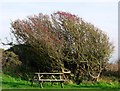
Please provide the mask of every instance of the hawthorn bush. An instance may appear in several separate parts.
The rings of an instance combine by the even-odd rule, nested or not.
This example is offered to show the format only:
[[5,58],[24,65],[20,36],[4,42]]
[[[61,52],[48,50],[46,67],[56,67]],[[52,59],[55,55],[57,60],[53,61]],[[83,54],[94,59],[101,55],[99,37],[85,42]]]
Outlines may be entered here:
[[50,15],[44,15],[41,13],[38,15],[28,16],[26,19],[22,20],[19,19],[12,22],[11,24],[12,28],[12,32],[16,38],[18,45],[22,44],[31,46],[32,50],[34,50],[33,54],[37,54],[34,57],[38,60],[30,60],[33,61],[31,62],[36,64],[37,70],[35,71],[46,72],[56,72],[56,71],[60,72],[61,69],[66,69],[71,71],[74,76],[73,79],[76,82],[80,80],[93,78],[97,80],[99,77],[106,64],[109,60],[110,56],[113,51],[113,46],[109,41],[109,37],[101,30],[90,23],[87,22],[75,15],[70,13],[59,11],[55,13],[54,13],[49,16]]

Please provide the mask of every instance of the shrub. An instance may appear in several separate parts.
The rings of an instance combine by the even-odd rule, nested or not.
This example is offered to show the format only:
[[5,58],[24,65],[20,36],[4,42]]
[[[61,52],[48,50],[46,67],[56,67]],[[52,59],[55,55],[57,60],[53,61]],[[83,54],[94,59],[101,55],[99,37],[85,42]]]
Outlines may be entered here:
[[20,67],[22,62],[20,61],[17,55],[13,52],[8,51],[4,51],[3,54],[2,65],[2,69],[4,73],[17,73],[18,68]]

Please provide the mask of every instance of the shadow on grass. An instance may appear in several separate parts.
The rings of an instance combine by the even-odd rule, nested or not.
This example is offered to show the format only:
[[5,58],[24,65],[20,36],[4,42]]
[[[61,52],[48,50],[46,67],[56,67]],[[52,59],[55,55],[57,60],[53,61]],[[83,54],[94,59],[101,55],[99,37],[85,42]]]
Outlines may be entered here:
[[88,88],[92,89],[90,88],[95,89],[119,89],[116,87],[104,86],[92,85],[94,86],[89,85],[91,86],[83,85],[84,86],[80,85],[75,85],[71,87],[76,88],[85,88],[90,89]]
[[[30,82],[23,83],[17,82],[2,82],[3,88],[26,88],[30,89],[28,88],[39,89],[40,88],[40,84],[38,83],[34,83],[32,86]],[[56,85],[53,84],[51,87],[51,84],[48,84],[44,83],[43,86],[45,88],[62,88],[57,84],[58,85],[54,84]]]
[[26,86],[26,88],[39,87],[35,85],[36,86],[31,86],[31,84],[29,83],[25,83],[13,82],[1,82],[3,83],[1,84],[6,87],[2,87],[5,88],[7,87],[6,86],[10,88],[25,88]]
[[[2,82],[3,86],[3,88],[25,88],[30,89],[28,88],[32,89],[30,88],[37,89],[35,88],[39,89],[38,88],[40,89],[40,84],[36,83],[33,84],[33,86],[31,86],[30,82],[26,82],[22,83],[18,82]],[[92,85],[79,85],[73,84],[71,85],[64,85],[64,88],[68,89],[72,88],[76,89],[74,88],[81,89],[117,89],[117,88],[106,86]],[[45,88],[60,88],[61,90],[60,84],[53,84],[53,86],[50,85],[52,84],[47,83],[49,84],[44,83],[43,86]]]

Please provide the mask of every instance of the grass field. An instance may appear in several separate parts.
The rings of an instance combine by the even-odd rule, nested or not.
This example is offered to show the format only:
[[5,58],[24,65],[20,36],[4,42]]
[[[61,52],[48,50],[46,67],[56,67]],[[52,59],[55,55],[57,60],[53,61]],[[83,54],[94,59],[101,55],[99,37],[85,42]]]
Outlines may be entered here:
[[[4,74],[2,74],[2,88],[5,89],[10,89],[8,88],[12,89],[10,88],[14,89],[18,88],[27,89],[40,89],[40,88],[39,84],[35,83],[34,84],[32,87],[31,84],[29,81],[22,80],[19,78],[16,79],[8,75]],[[118,82],[117,81],[111,82],[106,82],[101,80],[101,81],[94,83],[91,82],[87,83],[89,82],[84,82],[79,85],[73,84],[64,84],[64,88],[74,89],[83,88],[87,89],[92,88],[97,88],[95,89],[104,88],[102,89],[106,88],[110,88],[113,89],[111,88],[115,89],[120,88]],[[61,88],[59,83],[54,83],[54,84],[52,87],[51,84],[48,82],[43,84],[44,88]]]

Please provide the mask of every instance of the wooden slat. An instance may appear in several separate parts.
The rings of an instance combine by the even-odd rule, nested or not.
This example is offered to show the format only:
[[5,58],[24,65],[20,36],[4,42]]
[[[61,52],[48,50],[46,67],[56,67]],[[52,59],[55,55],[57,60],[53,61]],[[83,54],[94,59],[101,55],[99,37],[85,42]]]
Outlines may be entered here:
[[56,75],[54,74],[58,75],[57,74],[59,75],[64,73],[34,73],[36,74],[40,74],[44,75],[42,74],[47,75]]
[[64,82],[66,80],[60,80],[56,79],[58,80],[50,79],[42,79],[38,81],[43,82]]

